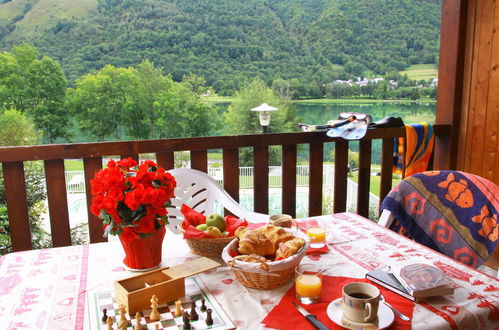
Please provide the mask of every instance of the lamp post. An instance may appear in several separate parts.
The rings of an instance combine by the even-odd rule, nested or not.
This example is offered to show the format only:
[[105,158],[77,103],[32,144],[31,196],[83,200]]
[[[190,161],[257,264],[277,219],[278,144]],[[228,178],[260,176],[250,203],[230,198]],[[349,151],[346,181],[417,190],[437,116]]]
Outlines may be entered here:
[[270,107],[267,103],[263,103],[259,106],[251,109],[251,111],[255,111],[259,112],[259,118],[260,124],[262,127],[263,133],[267,133],[271,115],[270,111],[275,111],[279,109],[271,106]]

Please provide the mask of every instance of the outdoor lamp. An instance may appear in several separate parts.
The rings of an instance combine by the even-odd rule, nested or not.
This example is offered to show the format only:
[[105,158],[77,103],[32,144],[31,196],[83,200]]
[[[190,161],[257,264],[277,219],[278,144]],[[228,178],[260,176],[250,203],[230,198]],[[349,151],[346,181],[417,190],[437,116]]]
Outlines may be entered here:
[[259,112],[259,120],[263,130],[263,133],[267,133],[268,127],[270,122],[270,118],[271,114],[270,111],[275,111],[279,109],[271,106],[270,107],[267,103],[263,103],[259,106],[251,109],[251,111],[255,111]]

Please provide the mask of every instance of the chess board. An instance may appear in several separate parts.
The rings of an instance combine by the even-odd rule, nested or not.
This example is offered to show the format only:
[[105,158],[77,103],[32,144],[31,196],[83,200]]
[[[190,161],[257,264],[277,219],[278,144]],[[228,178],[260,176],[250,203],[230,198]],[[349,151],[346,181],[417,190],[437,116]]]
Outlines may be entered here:
[[[199,320],[195,321],[190,321],[191,329],[235,329],[234,325],[224,311],[197,276],[193,276],[185,279],[185,288],[186,296],[180,299],[183,310],[190,312],[192,303],[196,303],[196,310],[199,316]],[[102,321],[103,309],[107,309],[107,315],[113,317],[114,321],[113,325],[113,329],[119,329],[118,324],[120,317],[119,305],[116,301],[114,295],[114,290],[102,291],[93,293],[93,304],[90,321],[92,329],[107,330],[107,325]],[[159,325],[158,329],[167,329],[174,330],[183,329],[183,316],[175,317],[175,301],[158,305],[158,311],[160,315],[160,320],[155,322],[151,321],[149,317],[151,313],[151,309],[145,310],[140,312],[142,316],[140,320],[143,329],[156,329],[155,324]],[[205,299],[205,306],[212,310],[213,325],[208,326],[205,321],[207,314],[199,309],[202,303],[200,299]],[[129,322],[127,329],[134,329],[136,322],[134,315],[130,316],[126,313],[126,317]]]

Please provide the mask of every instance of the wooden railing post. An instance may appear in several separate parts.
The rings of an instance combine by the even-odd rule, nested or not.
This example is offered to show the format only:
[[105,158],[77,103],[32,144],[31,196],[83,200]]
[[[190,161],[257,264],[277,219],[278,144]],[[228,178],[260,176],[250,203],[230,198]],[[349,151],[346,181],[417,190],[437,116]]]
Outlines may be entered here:
[[12,246],[13,251],[29,250],[33,248],[31,237],[29,217],[28,215],[27,192],[25,182],[25,178],[23,162],[7,162],[3,164],[3,171],[5,190],[5,194],[9,219],[9,228],[11,236]]
[[57,160],[45,160],[45,169],[48,201],[52,239],[53,245],[55,247],[71,245],[71,240],[67,199],[66,184],[64,172],[64,161],[61,159]]
[[322,195],[323,183],[323,142],[310,143],[310,155],[309,176],[310,180],[309,185],[309,216],[314,216],[322,214],[322,201],[323,193]]

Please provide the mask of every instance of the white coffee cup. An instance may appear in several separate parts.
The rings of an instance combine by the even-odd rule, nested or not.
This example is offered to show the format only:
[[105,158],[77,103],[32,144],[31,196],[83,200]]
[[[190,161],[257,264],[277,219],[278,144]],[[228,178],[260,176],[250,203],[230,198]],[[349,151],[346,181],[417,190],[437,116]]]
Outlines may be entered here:
[[343,313],[345,317],[352,321],[361,323],[374,321],[377,317],[380,297],[380,292],[378,288],[368,283],[358,282],[350,283],[345,285],[342,290],[343,306]]

